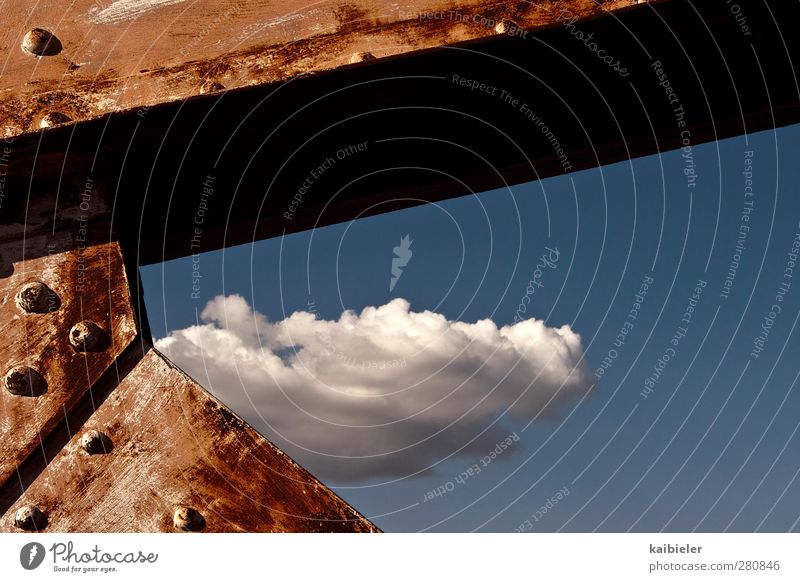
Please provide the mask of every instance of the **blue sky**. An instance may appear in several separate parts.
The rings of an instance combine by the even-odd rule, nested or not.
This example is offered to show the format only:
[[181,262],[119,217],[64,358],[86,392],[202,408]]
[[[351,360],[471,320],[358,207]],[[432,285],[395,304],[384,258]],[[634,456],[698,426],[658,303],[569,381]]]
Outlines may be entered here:
[[[692,147],[697,179],[693,188],[684,173],[688,152],[677,151],[219,251],[200,255],[201,298],[191,299],[192,261],[190,257],[141,269],[149,318],[156,339],[197,324],[206,303],[219,295],[240,295],[272,323],[311,307],[322,320],[337,320],[343,311],[383,305],[400,296],[409,301],[413,312],[434,311],[453,321],[473,322],[490,317],[498,326],[511,325],[533,277],[538,281],[525,312],[554,328],[567,324],[580,335],[591,375],[606,360],[607,366],[593,390],[552,418],[533,420],[501,413],[491,418],[493,438],[476,448],[438,463],[432,472],[411,478],[377,477],[331,483],[338,493],[387,531],[724,531],[797,531],[800,514],[800,437],[796,434],[800,397],[795,383],[799,372],[797,323],[800,288],[785,271],[800,222],[800,171],[793,152],[800,151],[800,126]],[[392,251],[408,233],[413,255],[390,293]],[[727,296],[721,296],[740,239],[744,247]],[[508,434],[520,437],[484,465],[480,461]],[[752,197],[745,196],[746,152],[752,152]],[[558,262],[534,272],[547,248],[558,250]],[[635,319],[628,317],[644,282],[651,279]],[[313,454],[300,461],[316,474]],[[293,456],[299,455],[290,443],[275,442]],[[781,301],[775,299],[783,282],[791,283]],[[247,406],[239,402],[233,406],[249,420]],[[476,463],[482,471],[462,477]],[[425,495],[443,487],[443,495]]]

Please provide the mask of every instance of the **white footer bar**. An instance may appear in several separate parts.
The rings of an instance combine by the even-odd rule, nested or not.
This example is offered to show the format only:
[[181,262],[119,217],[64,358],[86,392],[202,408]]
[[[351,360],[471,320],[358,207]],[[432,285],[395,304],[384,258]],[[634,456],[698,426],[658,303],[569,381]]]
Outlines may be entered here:
[[800,580],[799,534],[376,534],[346,535],[304,534],[74,534],[0,534],[0,569],[4,580],[163,580],[166,575],[193,581],[245,582],[255,575],[264,580],[319,580],[327,582],[379,581],[480,580],[554,580],[675,581],[751,580],[766,581]]

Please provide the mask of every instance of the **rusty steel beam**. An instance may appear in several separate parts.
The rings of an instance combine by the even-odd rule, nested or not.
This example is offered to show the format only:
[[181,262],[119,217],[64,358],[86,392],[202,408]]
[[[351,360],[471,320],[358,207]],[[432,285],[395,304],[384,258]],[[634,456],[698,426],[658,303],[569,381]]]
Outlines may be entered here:
[[[22,136],[13,141],[7,195],[33,200],[43,191],[38,182],[55,181],[64,169],[88,165],[100,151],[113,190],[116,224],[127,253],[142,265],[433,201],[510,185],[800,121],[800,96],[794,62],[800,55],[800,40],[786,28],[800,18],[800,3],[742,0],[735,15],[725,2],[690,3],[677,0],[639,6],[584,20],[574,20],[572,2],[546,4],[560,15],[550,26],[511,36],[505,35],[346,66],[334,69],[279,82],[267,82]],[[586,40],[590,37],[621,66],[601,59]],[[325,172],[316,172],[319,165],[342,154]],[[456,25],[448,15],[438,26]],[[325,45],[300,54],[317,54]]]
[[[137,330],[128,284],[118,243],[113,242],[84,247],[76,242],[74,237],[62,232],[52,237],[39,236],[25,241],[24,248],[46,249],[42,256],[25,260],[10,254],[11,243],[1,246],[11,271],[0,283],[0,350],[4,385],[0,391],[0,484],[14,479],[17,469],[38,447],[41,441],[63,420],[65,411],[72,409],[137,337]],[[23,248],[21,240],[16,247]]]
[[151,348],[86,421],[30,486],[12,505],[0,524],[0,532],[20,531],[13,518],[21,513],[39,515],[41,530],[69,532],[166,532],[180,530],[214,532],[378,532],[371,523]]
[[111,113],[174,102],[208,92],[254,86],[336,69],[365,59],[395,56],[530,29],[552,26],[566,9],[582,20],[635,5],[641,0],[545,0],[535,3],[498,0],[402,0],[390,3],[373,0],[325,0],[311,4],[290,0],[237,0],[146,2],[77,0],[67,5],[48,2],[31,3],[20,0],[7,0],[3,5],[4,28],[0,31],[0,52],[4,55],[0,86],[0,137],[11,137],[56,124],[83,121]]

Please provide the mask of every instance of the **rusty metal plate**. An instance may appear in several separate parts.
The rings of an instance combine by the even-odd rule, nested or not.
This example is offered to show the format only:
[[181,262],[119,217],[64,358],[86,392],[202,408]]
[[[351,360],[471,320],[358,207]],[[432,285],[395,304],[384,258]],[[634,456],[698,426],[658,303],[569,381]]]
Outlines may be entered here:
[[[183,1],[77,0],[69,4],[9,0],[3,4],[4,27],[0,31],[0,50],[4,66],[0,78],[0,136],[13,136],[66,122],[86,120],[109,113],[183,99],[207,92],[266,83],[336,68],[368,59],[399,55],[502,34],[521,34],[523,29],[543,28],[575,18],[586,19],[639,4],[642,0],[544,0],[536,3],[499,0],[402,0],[392,3],[375,0],[326,0],[311,4],[289,0],[218,0],[202,2]],[[33,32],[37,29],[55,34],[55,40]]]
[[[0,276],[0,426],[0,485],[13,478],[18,467],[62,420],[66,414],[135,338],[137,331],[127,279],[119,246],[114,242],[83,247],[80,232],[45,236],[4,244],[0,249],[2,265]],[[9,384],[8,370],[16,371]],[[29,287],[21,297],[19,292]],[[80,322],[88,322],[84,329]]]
[[[48,518],[38,528],[50,532],[176,532],[175,511],[187,507],[200,513],[203,532],[374,532],[377,528],[159,354],[151,349],[84,425],[0,521],[0,531],[19,531],[13,522],[18,509],[35,506]],[[81,445],[85,435],[93,429],[104,434],[103,444],[91,455]]]

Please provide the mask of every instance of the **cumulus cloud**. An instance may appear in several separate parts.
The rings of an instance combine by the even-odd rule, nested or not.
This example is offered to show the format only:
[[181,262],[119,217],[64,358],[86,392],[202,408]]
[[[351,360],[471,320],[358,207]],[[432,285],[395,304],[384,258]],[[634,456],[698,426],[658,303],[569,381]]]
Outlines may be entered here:
[[318,477],[338,483],[424,474],[434,469],[439,461],[459,454],[475,461],[510,434],[512,420],[554,420],[591,388],[591,373],[584,359],[580,336],[568,326],[550,327],[533,318],[500,328],[489,318],[473,323],[447,320],[443,315],[429,311],[413,312],[405,299],[395,299],[382,306],[344,312],[337,320],[324,320],[312,312],[297,312],[282,321],[270,322],[239,295],[219,296],[208,302],[201,315],[202,324],[179,330],[156,342],[157,348]]

